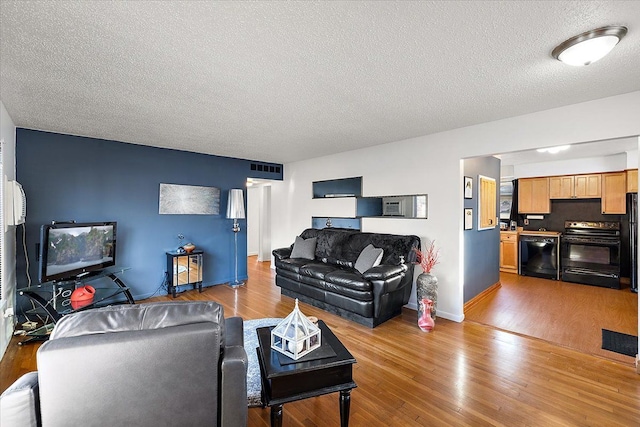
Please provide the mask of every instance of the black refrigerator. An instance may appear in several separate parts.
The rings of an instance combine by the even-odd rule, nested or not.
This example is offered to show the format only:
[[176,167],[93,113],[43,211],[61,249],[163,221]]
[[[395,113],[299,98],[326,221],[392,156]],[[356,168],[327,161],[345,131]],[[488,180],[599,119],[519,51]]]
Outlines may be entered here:
[[629,193],[627,200],[627,209],[629,220],[629,248],[630,270],[630,277],[631,291],[637,293],[638,291],[638,284],[637,277],[638,273],[637,269],[638,257],[638,228],[637,224],[638,210],[638,193]]

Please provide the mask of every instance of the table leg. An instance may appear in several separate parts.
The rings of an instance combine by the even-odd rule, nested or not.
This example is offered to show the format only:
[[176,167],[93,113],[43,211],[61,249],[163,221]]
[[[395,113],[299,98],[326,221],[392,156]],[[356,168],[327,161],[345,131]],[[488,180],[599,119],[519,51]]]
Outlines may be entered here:
[[271,427],[282,427],[283,405],[279,404],[281,405],[275,405],[271,407]]
[[350,402],[350,396],[351,390],[340,391],[340,413],[341,427],[348,427],[349,422]]

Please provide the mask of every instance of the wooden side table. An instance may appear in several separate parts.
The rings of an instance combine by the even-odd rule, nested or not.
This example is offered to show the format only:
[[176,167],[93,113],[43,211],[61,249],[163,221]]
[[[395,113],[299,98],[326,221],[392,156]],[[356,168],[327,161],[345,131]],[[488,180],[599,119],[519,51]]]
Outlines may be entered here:
[[187,285],[193,285],[193,289],[197,289],[202,293],[202,280],[203,254],[203,250],[194,250],[188,253],[172,251],[166,252],[167,258],[167,269],[168,291],[175,299],[178,286]]
[[[286,403],[336,392],[340,392],[340,411],[341,427],[348,427],[351,390],[357,386],[352,377],[352,367],[356,360],[326,325],[322,320],[317,323],[321,330],[321,338],[323,345],[328,344],[335,351],[335,356],[331,357],[288,364],[281,364],[279,360],[279,354],[270,348],[270,334],[271,328],[257,328],[259,346],[256,350],[258,354],[263,388],[262,397],[264,405],[271,407],[271,427],[282,427],[283,404]],[[312,352],[301,360],[313,355]]]

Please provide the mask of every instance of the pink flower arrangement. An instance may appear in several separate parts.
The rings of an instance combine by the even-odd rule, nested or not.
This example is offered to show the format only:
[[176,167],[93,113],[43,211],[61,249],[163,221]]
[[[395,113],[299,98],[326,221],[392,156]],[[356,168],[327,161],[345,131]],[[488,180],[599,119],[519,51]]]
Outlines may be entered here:
[[439,261],[440,254],[439,249],[435,249],[435,241],[434,239],[426,251],[420,251],[419,249],[413,248],[416,253],[416,263],[420,264],[421,267],[425,273],[430,273],[431,270]]

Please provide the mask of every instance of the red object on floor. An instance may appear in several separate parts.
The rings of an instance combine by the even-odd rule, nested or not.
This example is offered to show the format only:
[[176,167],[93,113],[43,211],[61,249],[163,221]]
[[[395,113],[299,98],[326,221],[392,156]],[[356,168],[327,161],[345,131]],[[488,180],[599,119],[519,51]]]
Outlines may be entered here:
[[435,323],[431,315],[431,310],[433,306],[433,302],[429,299],[424,299],[424,297],[420,303],[423,307],[423,315],[418,320],[418,325],[423,332],[429,332],[433,330]]
[[71,305],[74,310],[84,307],[92,303],[94,298],[95,290],[92,286],[88,285],[77,288],[74,290],[70,297]]

